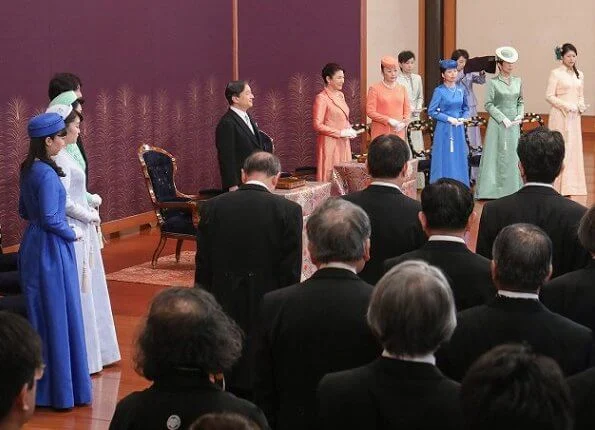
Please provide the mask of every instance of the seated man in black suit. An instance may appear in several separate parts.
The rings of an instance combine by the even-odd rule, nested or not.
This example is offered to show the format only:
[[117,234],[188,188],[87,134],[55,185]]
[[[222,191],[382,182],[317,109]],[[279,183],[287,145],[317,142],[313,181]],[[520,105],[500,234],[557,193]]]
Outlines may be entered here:
[[368,151],[367,166],[369,173],[372,177],[372,183],[364,190],[346,195],[343,198],[363,208],[369,216],[372,228],[370,260],[359,275],[363,279],[374,286],[384,273],[383,263],[387,258],[394,257],[418,248],[424,243],[426,239],[418,219],[418,214],[421,209],[419,202],[403,194],[400,189],[407,174],[408,163],[410,151],[406,143],[399,136],[386,134],[376,137],[370,144]]
[[514,194],[485,204],[480,221],[476,252],[491,260],[492,256],[492,245],[499,231],[505,226],[516,223],[530,223],[538,226],[546,232],[553,242],[553,278],[584,267],[592,257],[578,242],[577,231],[579,221],[586,211],[585,207],[560,195],[553,187],[554,180],[561,173],[565,151],[563,136],[557,131],[551,131],[544,127],[539,127],[520,137],[517,150],[519,161],[519,167],[524,184],[523,188]]
[[546,284],[541,291],[541,300],[549,309],[566,317],[595,331],[595,205],[593,205],[582,218],[578,230],[578,238],[583,247],[590,253],[592,257],[587,266],[582,269],[564,274]]
[[497,347],[482,355],[469,370],[461,385],[461,399],[465,425],[464,430],[526,430],[530,429],[549,430],[573,430],[572,404],[566,382],[558,365],[551,358],[532,353],[528,346],[505,344]]
[[41,340],[39,336],[24,318],[7,312],[0,312],[0,429],[20,429],[31,417],[35,410],[36,383],[43,375],[43,362]]
[[18,257],[18,253],[3,253],[0,245],[0,310],[6,310],[26,316],[26,305],[20,284],[20,277],[17,263]]
[[315,417],[315,396],[317,384],[324,374],[361,365],[374,359],[380,352],[380,347],[365,323],[365,314],[373,287],[360,279],[356,273],[360,271],[369,257],[370,241],[370,222],[364,211],[352,203],[336,198],[330,198],[316,209],[307,221],[308,248],[312,261],[318,269],[311,278],[304,282],[264,295],[260,316],[257,343],[255,396],[256,402],[264,411],[272,427],[278,430],[297,429],[313,429]]
[[484,257],[471,252],[467,247],[464,239],[475,219],[473,196],[469,188],[460,182],[453,179],[443,178],[425,187],[421,194],[422,211],[419,215],[420,222],[429,239],[420,249],[387,260],[384,269],[388,270],[395,265],[408,260],[422,260],[441,269],[445,274],[454,293],[455,304],[458,311],[483,304],[493,297],[496,291],[491,280],[490,261]]
[[436,429],[459,430],[462,424],[459,402],[459,384],[447,378],[436,368],[434,353],[442,343],[450,338],[456,326],[456,317],[453,296],[447,281],[440,270],[421,261],[409,261],[396,266],[379,281],[375,288],[367,313],[368,324],[384,348],[382,356],[362,367],[326,375],[321,381],[318,389],[319,407],[319,428],[324,430],[403,429],[432,430]]
[[593,430],[595,423],[595,409],[594,405],[595,393],[595,367],[570,377],[567,381],[570,388],[571,396],[574,402],[575,418],[575,425],[574,430]]
[[139,333],[135,358],[137,371],[153,383],[149,388],[129,394],[118,402],[109,430],[152,429],[186,429],[200,416],[213,412],[233,412],[247,417],[259,424],[263,430],[268,428],[264,414],[253,404],[224,391],[225,382],[220,372],[229,369],[242,353],[241,341],[242,335],[240,328],[222,309],[211,294],[201,289],[176,287],[164,290],[153,299],[146,322]]
[[241,169],[247,157],[255,151],[263,151],[272,152],[271,142],[263,137],[259,131],[257,124],[247,112],[253,105],[254,96],[249,85],[245,80],[228,82],[225,91],[225,96],[230,106],[228,110],[221,118],[217,126],[215,136],[222,186],[223,190],[236,191],[241,183]]
[[223,194],[207,201],[200,207],[200,219],[197,236],[196,273],[195,281],[198,286],[212,292],[224,309],[240,326],[246,334],[244,354],[228,379],[228,388],[233,392],[244,397],[250,397],[252,389],[251,367],[252,353],[251,343],[252,327],[256,319],[258,306],[265,293],[299,282],[301,273],[303,217],[301,208],[298,204],[273,193],[279,177],[281,168],[278,158],[271,154],[262,151],[253,154],[246,159],[242,173],[244,183],[237,192]]
[[459,313],[457,328],[449,343],[443,346],[437,353],[438,366],[446,375],[460,381],[473,362],[481,355],[495,346],[505,343],[518,343],[527,342],[537,353],[546,355],[556,360],[566,375],[575,374],[591,366],[593,361],[593,339],[591,330],[549,310],[539,301],[538,291],[551,275],[552,244],[549,238],[540,228],[530,224],[513,224],[502,229],[494,243],[494,254],[492,262],[492,278],[499,293],[486,304],[468,309]]

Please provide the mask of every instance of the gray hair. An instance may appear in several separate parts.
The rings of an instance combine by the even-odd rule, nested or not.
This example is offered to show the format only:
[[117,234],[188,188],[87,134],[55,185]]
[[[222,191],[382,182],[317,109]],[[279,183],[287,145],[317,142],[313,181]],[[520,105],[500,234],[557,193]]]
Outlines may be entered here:
[[272,154],[264,151],[258,151],[251,154],[245,161],[243,165],[243,169],[246,175],[256,172],[265,173],[269,177],[277,175],[281,170],[281,164],[279,158]]
[[366,240],[370,238],[371,230],[370,220],[365,211],[355,204],[339,198],[331,197],[316,208],[308,220],[306,226],[308,239],[310,243],[310,251],[313,259],[321,263],[336,262],[346,262],[357,261],[364,256]]
[[397,265],[384,275],[377,284],[372,295],[367,314],[368,325],[386,350],[391,354],[417,356],[432,353],[437,350],[442,343],[449,340],[456,328],[456,313],[452,291],[446,278],[440,270],[422,261],[410,260]]

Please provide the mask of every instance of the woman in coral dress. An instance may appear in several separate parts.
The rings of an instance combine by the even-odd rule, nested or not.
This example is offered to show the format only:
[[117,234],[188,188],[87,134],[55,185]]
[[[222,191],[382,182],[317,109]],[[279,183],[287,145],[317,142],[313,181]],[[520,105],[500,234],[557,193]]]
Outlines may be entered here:
[[561,65],[550,73],[546,93],[546,99],[552,106],[549,116],[548,127],[553,130],[557,130],[563,135],[565,143],[565,151],[564,166],[560,176],[555,180],[554,187],[563,195],[587,195],[584,166],[581,124],[581,115],[586,109],[583,92],[584,88],[584,74],[576,68],[577,49],[571,44],[566,43],[555,50],[557,59],[562,61]]
[[372,122],[371,129],[371,139],[383,134],[395,134],[404,139],[406,128],[411,116],[411,112],[408,94],[406,88],[397,82],[398,74],[398,66],[397,61],[394,57],[386,56],[381,59],[381,72],[383,77],[382,81],[371,86],[368,91],[366,109],[367,116],[371,118]]
[[325,83],[325,88],[316,96],[313,107],[313,128],[318,133],[316,150],[317,158],[317,181],[330,181],[332,169],[335,164],[346,162],[352,159],[350,140],[357,137],[357,133],[351,126],[349,120],[349,108],[346,103],[342,89],[344,81],[344,71],[338,64],[330,63],[322,69],[322,77]]

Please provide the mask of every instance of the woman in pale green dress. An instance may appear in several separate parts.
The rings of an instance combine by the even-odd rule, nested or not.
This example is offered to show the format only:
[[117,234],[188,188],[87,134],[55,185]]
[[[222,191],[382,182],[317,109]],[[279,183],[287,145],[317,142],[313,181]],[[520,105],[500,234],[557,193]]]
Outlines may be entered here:
[[522,182],[518,165],[517,147],[520,134],[520,123],[524,115],[521,79],[511,75],[515,63],[518,59],[518,52],[512,47],[501,47],[496,50],[499,74],[488,82],[485,100],[485,108],[490,116],[484,143],[484,149],[480,164],[478,179],[475,194],[477,199],[496,199],[514,193],[522,187]]

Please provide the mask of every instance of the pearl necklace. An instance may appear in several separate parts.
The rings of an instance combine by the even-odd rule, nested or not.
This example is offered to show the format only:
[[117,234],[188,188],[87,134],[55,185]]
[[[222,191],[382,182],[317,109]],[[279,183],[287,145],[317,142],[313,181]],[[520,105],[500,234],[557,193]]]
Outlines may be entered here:
[[381,81],[384,86],[389,89],[394,89],[396,86],[396,82],[394,82],[390,85],[388,84],[383,80]]

